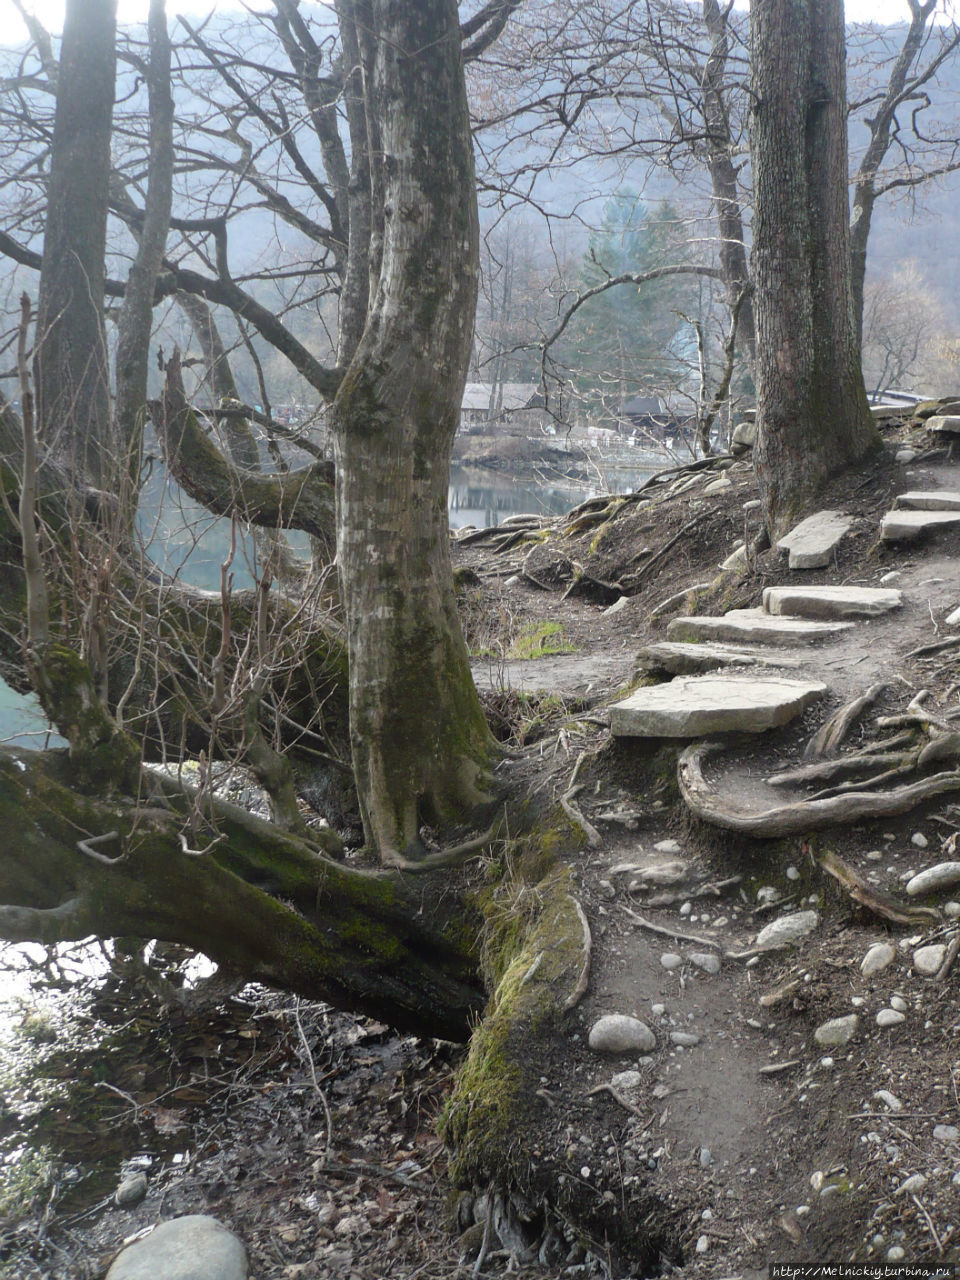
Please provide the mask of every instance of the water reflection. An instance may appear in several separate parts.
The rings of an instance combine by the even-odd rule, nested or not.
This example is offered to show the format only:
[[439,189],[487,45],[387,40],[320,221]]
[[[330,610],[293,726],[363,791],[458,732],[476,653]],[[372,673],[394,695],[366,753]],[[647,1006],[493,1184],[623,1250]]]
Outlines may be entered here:
[[625,493],[633,491],[642,480],[663,466],[652,464],[644,467],[618,468],[598,468],[595,483],[582,483],[544,478],[539,481],[519,480],[505,473],[483,468],[452,467],[448,503],[450,526],[455,529],[471,526],[478,528],[494,527],[510,516],[519,514],[562,515],[587,498],[602,492]]

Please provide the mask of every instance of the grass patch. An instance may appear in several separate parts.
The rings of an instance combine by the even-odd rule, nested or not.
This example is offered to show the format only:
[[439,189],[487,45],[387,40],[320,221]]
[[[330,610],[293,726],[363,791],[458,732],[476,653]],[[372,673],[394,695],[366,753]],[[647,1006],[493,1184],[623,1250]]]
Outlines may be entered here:
[[556,622],[545,622],[537,625],[525,627],[516,638],[508,652],[508,658],[523,660],[550,655],[577,652],[577,647],[565,638],[561,625]]

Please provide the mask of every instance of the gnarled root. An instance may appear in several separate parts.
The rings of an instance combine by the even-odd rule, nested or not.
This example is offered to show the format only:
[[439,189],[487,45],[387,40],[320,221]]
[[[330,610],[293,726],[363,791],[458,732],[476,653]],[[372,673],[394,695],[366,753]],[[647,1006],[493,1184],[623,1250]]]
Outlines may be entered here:
[[924,779],[879,793],[856,791],[817,800],[800,801],[758,812],[742,809],[713,789],[704,777],[701,765],[707,756],[721,749],[717,743],[700,743],[683,750],[678,761],[678,785],[685,803],[694,815],[714,825],[760,838],[773,838],[818,830],[834,825],[890,816],[907,812],[935,796],[960,789],[960,770],[939,773]]

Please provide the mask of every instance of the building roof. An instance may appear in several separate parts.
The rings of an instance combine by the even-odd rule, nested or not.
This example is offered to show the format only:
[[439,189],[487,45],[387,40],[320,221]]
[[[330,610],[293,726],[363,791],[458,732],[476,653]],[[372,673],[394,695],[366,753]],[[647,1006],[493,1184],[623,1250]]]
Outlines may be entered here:
[[[504,412],[508,412],[528,408],[542,407],[542,400],[539,387],[534,383],[506,382],[502,384],[502,397],[498,387],[494,403],[499,404]],[[494,384],[468,381],[465,388],[462,404],[462,410],[483,411],[490,410]]]

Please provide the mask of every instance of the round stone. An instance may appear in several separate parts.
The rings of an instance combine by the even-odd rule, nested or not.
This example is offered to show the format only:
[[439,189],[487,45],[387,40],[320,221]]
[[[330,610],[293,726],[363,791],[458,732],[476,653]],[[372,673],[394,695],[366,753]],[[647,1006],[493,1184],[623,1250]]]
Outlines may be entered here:
[[669,971],[679,968],[683,964],[682,956],[677,953],[663,953],[660,957],[660,963],[662,967]]
[[214,1219],[205,1215],[190,1215],[163,1222],[153,1232],[123,1250],[108,1271],[106,1280],[194,1280],[248,1280],[248,1267],[246,1251],[240,1240]]
[[888,1028],[902,1024],[905,1020],[905,1014],[891,1008],[886,1008],[879,1011],[876,1016],[876,1024],[882,1028]]
[[656,1048],[656,1037],[646,1024],[632,1016],[620,1014],[611,1014],[600,1018],[592,1027],[589,1034],[589,1047],[595,1051],[607,1053],[649,1052]]
[[920,849],[925,849],[929,846],[929,842],[926,836],[922,832],[918,831],[911,834],[911,844]]
[[114,1196],[116,1204],[121,1207],[137,1204],[145,1197],[148,1187],[148,1180],[145,1173],[139,1171],[125,1175],[118,1186]]
[[960,1130],[957,1126],[949,1125],[936,1125],[933,1130],[933,1135],[936,1140],[947,1143],[952,1143],[960,1141]]
[[783,916],[767,925],[759,932],[755,941],[756,948],[760,950],[770,950],[782,948],[796,942],[814,930],[820,921],[816,911],[806,910]]
[[715,953],[701,952],[691,952],[689,956],[690,962],[697,968],[710,975],[715,975],[720,972],[721,964],[720,956]]
[[906,889],[907,893],[912,896],[930,893],[943,889],[950,888],[960,883],[960,861],[948,861],[934,865],[915,875],[907,882]]
[[926,946],[920,947],[915,950],[912,957],[914,970],[918,973],[925,976],[932,976],[938,971],[944,959],[946,952],[946,947],[942,944],[931,944]]
[[697,1033],[688,1032],[674,1031],[669,1034],[669,1038],[672,1044],[681,1047],[693,1047],[700,1043],[700,1037]]
[[841,1047],[847,1044],[857,1032],[859,1021],[858,1015],[852,1014],[826,1021],[817,1028],[814,1033],[814,1040],[823,1047]]
[[863,975],[869,977],[885,969],[895,958],[895,949],[888,943],[883,942],[874,944],[870,947],[861,962],[860,968]]
[[902,997],[895,995],[890,998],[889,1004],[891,1008],[901,1013],[906,1013],[908,1007],[906,1002]]
[[630,1091],[639,1088],[642,1082],[642,1073],[636,1070],[627,1070],[613,1075],[610,1082],[613,1088],[617,1089]]

